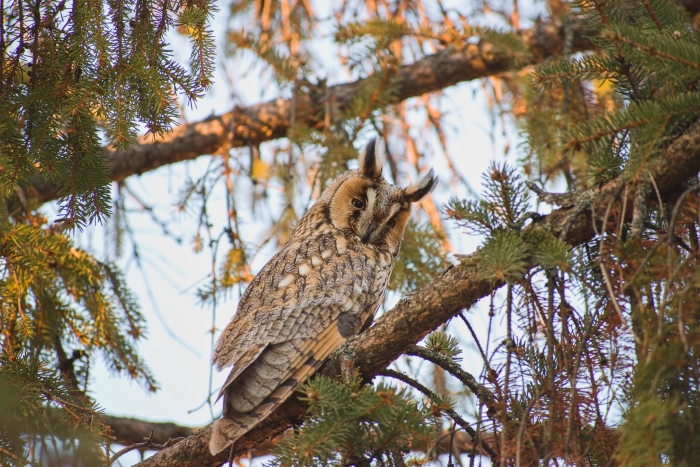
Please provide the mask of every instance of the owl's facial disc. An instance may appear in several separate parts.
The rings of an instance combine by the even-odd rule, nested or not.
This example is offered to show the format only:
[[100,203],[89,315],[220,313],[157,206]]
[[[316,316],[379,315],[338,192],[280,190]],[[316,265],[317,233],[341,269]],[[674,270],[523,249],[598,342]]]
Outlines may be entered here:
[[423,176],[414,184],[403,189],[388,183],[382,176],[382,167],[385,161],[385,148],[382,139],[372,139],[359,159],[359,170],[346,172],[337,179],[321,197],[328,202],[325,212],[331,224],[345,235],[377,248],[390,251],[395,257],[398,253],[410,215],[411,204],[419,201],[429,194],[438,182],[432,170]]

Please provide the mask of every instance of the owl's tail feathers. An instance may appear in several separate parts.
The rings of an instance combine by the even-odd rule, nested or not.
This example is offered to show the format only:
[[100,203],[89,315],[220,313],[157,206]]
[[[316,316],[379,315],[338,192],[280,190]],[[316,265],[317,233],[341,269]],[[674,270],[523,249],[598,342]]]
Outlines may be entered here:
[[209,444],[209,448],[212,455],[216,455],[228,447],[266,418],[294,393],[300,382],[304,380],[319,367],[323,360],[312,360],[297,371],[293,378],[288,379],[257,407],[252,412],[244,413],[230,411],[227,417],[215,421]]
[[214,421],[213,429],[209,443],[209,449],[212,455],[216,455],[234,443],[238,437],[232,438],[228,435],[236,431],[237,423],[231,419],[225,418]]
[[[299,379],[294,378],[286,381],[270,396],[251,412],[247,413],[233,412],[229,412],[228,416],[214,422],[213,429],[209,444],[209,448],[212,455],[216,455],[229,447],[259,423],[265,419],[287,399],[290,397],[299,384]],[[305,365],[305,368],[309,373],[315,369]]]

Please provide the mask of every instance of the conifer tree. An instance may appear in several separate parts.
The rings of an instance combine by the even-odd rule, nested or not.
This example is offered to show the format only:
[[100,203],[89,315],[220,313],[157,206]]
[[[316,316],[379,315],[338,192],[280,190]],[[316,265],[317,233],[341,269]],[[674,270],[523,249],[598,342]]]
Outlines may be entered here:
[[[482,2],[484,9],[469,15],[434,0],[340,2],[333,18],[333,41],[355,81],[331,87],[318,78],[313,49],[320,20],[311,1],[247,0],[230,3],[226,46],[231,61],[242,55],[260,65],[287,99],[241,109],[166,133],[175,118],[172,88],[194,99],[210,86],[212,41],[205,25],[215,9],[209,3],[70,5],[74,14],[62,16],[66,3],[3,3],[3,76],[0,172],[3,201],[0,222],[0,343],[0,462],[48,464],[55,440],[73,442],[72,455],[85,464],[108,461],[109,435],[87,390],[90,361],[100,353],[117,370],[155,390],[155,381],[135,347],[145,323],[116,266],[75,248],[67,228],[85,228],[109,214],[118,240],[128,224],[128,184],[121,183],[111,206],[107,183],[166,164],[213,152],[210,171],[182,188],[178,207],[198,213],[193,248],[212,250],[214,275],[196,291],[204,306],[213,306],[243,290],[255,273],[250,266],[266,244],[284,243],[301,211],[335,176],[353,165],[355,142],[369,133],[381,133],[389,141],[388,176],[400,183],[424,167],[404,100],[413,97],[454,176],[448,190],[468,191],[453,162],[464,155],[449,151],[439,97],[427,95],[462,80],[483,78],[495,116],[507,118],[522,132],[516,156],[490,166],[478,196],[455,195],[442,207],[428,200],[410,227],[389,288],[402,301],[330,359],[319,375],[277,414],[235,445],[234,458],[294,425],[275,450],[274,465],[403,465],[431,460],[478,465],[484,458],[499,466],[553,465],[616,466],[694,465],[699,444],[698,296],[700,129],[700,40],[695,3],[664,0],[549,1],[545,16],[528,29],[521,27],[521,2]],[[185,441],[158,445],[150,440],[131,447],[162,450],[143,465],[219,465],[228,459],[208,455],[206,427]],[[282,193],[285,208],[270,214],[270,235],[261,242],[248,239],[238,224],[241,209],[263,209],[272,184]],[[187,72],[167,57],[164,32],[173,25],[193,37],[192,66]],[[134,137],[140,123],[175,155],[130,166],[126,157],[156,146]],[[462,235],[480,235],[482,243],[475,253],[448,255],[451,245],[445,232],[457,226]],[[214,187],[224,185],[227,221],[217,234],[209,208]],[[469,309],[481,298],[488,303],[488,336],[475,332]],[[43,200],[60,198],[61,219],[49,224],[39,209]],[[482,374],[471,375],[461,366],[465,357],[483,362]],[[204,139],[209,124],[229,129]],[[430,364],[433,380],[413,369]],[[284,137],[284,142],[262,150],[261,143]],[[241,186],[249,187],[246,206],[240,205]],[[567,193],[547,192],[565,183]],[[103,142],[121,149],[102,152]]]

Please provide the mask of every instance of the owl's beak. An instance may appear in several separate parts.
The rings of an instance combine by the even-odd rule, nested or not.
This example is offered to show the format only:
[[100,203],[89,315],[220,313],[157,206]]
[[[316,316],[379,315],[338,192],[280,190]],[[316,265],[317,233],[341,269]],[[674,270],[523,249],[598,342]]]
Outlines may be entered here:
[[368,243],[373,235],[376,229],[376,223],[373,219],[361,232],[361,239],[363,243]]

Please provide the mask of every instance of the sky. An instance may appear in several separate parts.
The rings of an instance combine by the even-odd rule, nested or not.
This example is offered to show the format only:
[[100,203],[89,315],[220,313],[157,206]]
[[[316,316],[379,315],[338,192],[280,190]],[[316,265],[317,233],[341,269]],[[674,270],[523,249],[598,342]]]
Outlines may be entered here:
[[[127,180],[130,189],[155,209],[156,216],[168,222],[168,227],[179,242],[168,236],[142,212],[130,212],[134,244],[127,242],[123,257],[117,262],[123,269],[128,284],[139,300],[148,324],[148,337],[139,346],[140,354],[155,375],[160,389],[154,394],[148,393],[136,383],[112,374],[101,364],[93,366],[91,372],[91,395],[108,414],[154,421],[167,421],[193,427],[206,425],[221,411],[220,404],[211,409],[206,402],[210,389],[217,392],[226,375],[215,371],[210,385],[211,328],[223,329],[234,314],[237,302],[235,297],[218,305],[214,320],[211,307],[201,307],[193,292],[206,280],[211,270],[211,252],[206,248],[200,253],[194,253],[191,240],[195,231],[196,219],[192,214],[179,212],[174,203],[185,180],[195,178],[206,170],[210,158],[202,157],[196,160],[165,167]],[[480,82],[460,84],[444,90],[443,109],[447,116],[448,147],[460,172],[478,192],[481,185],[481,175],[492,161],[513,160],[516,153],[503,154],[506,143],[499,121],[494,124]],[[217,60],[214,89],[193,108],[186,109],[187,120],[191,122],[228,111],[236,104],[250,105],[276,96],[274,90],[268,90],[257,69],[251,69],[244,61],[231,61],[221,53]],[[77,240],[78,244],[101,257],[110,255],[105,226],[89,227]],[[449,170],[442,156],[434,155],[432,161],[435,171],[443,181],[433,195],[439,207],[452,196],[468,196],[464,190],[457,192],[447,183]],[[464,234],[452,224],[445,224],[458,253],[469,253],[479,245],[479,239]],[[478,332],[484,333],[487,325],[487,303],[481,303],[468,312]],[[329,38],[321,38],[315,50],[320,63],[337,63]],[[247,237],[264,236],[267,226],[264,221],[243,214]],[[352,78],[338,66],[329,66],[327,76],[330,84],[347,81]],[[180,36],[172,35],[176,59],[186,62],[189,54]],[[475,349],[461,323],[454,323],[450,330],[461,339],[467,349]],[[221,47],[226,12],[220,12],[213,24]],[[223,190],[213,196],[213,212],[225,213]],[[477,376],[482,369],[478,359],[464,359],[465,368]],[[274,252],[270,247],[263,251],[253,269],[257,271]],[[130,465],[139,460],[138,454],[133,453],[122,458],[122,465]],[[513,149],[518,136],[511,126],[507,130]],[[419,131],[422,115],[411,115]],[[238,94],[234,97],[227,82],[232,82]],[[366,140],[356,141],[356,148],[362,147]],[[316,1],[315,5],[322,10],[325,3]],[[269,149],[263,144],[263,159]],[[135,259],[135,251],[140,259],[140,265]]]

